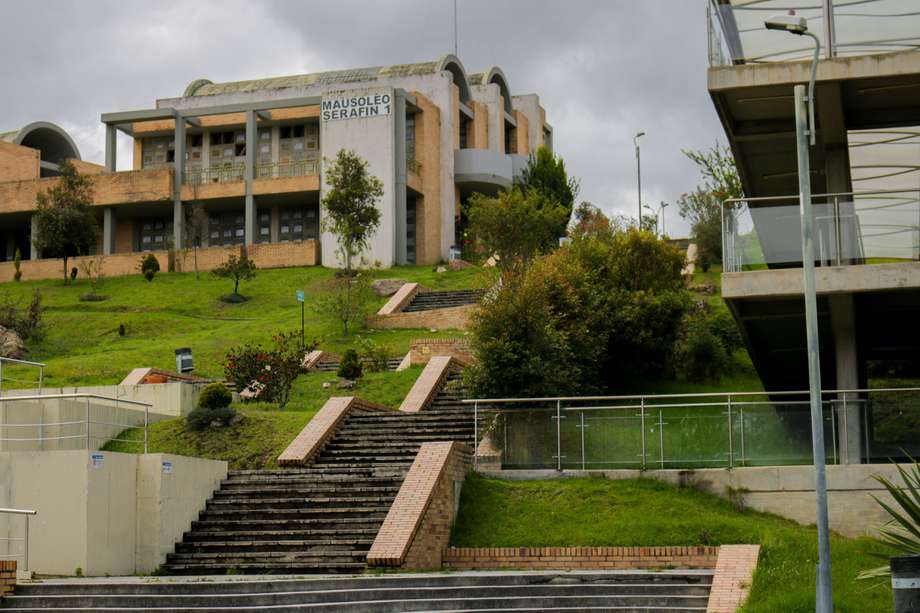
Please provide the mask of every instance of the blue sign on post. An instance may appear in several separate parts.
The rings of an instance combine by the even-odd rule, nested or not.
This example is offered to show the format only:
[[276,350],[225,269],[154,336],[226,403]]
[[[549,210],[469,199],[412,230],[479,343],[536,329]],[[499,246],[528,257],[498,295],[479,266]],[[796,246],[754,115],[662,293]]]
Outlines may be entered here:
[[296,290],[296,300],[302,303],[305,302],[305,295],[303,290]]
[[305,348],[304,335],[305,307],[305,296],[303,290],[296,290],[296,299],[301,303],[302,313],[301,338],[301,349]]

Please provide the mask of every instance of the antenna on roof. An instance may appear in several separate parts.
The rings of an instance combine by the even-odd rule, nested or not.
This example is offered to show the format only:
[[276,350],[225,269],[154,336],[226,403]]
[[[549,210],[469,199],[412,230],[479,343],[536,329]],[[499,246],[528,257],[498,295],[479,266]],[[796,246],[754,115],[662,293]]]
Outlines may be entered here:
[[458,17],[457,0],[453,0],[453,8],[454,12],[453,16],[454,34],[454,55],[458,57]]

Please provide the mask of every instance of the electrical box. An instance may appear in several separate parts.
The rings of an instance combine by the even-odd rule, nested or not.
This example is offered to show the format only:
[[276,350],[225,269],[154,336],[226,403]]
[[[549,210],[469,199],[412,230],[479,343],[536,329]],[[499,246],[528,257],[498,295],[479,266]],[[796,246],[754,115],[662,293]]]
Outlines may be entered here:
[[194,369],[192,351],[190,348],[180,348],[175,350],[176,366],[177,371],[179,374],[192,372]]

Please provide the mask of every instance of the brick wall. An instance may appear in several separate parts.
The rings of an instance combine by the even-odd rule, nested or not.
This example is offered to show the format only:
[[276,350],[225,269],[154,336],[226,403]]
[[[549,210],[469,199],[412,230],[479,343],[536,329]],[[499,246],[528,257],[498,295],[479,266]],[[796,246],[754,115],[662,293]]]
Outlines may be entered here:
[[369,566],[398,567],[404,569],[432,569],[441,567],[443,554],[446,549],[459,502],[460,488],[470,465],[470,447],[458,442],[424,442],[400,489],[368,554],[367,561]]
[[594,569],[598,570],[621,569],[695,568],[708,569],[716,567],[719,547],[699,546],[695,547],[509,547],[487,548],[448,548],[443,557],[444,568],[459,570],[512,569],[525,570],[556,569]]
[[399,408],[403,412],[418,412],[424,410],[434,398],[450,372],[452,360],[451,356],[436,356],[431,358],[405,397]]
[[468,363],[475,359],[469,340],[462,338],[436,339],[430,338],[414,339],[410,343],[409,356],[411,365],[427,364],[432,356],[451,356],[461,363]]
[[467,328],[471,316],[479,306],[474,304],[447,308],[410,312],[401,312],[388,315],[372,315],[367,320],[367,325],[372,328],[381,329],[432,329],[436,330],[449,329],[463,330]]
[[759,554],[760,545],[724,545],[719,548],[718,557],[707,607],[707,613],[733,613],[741,607],[748,596]]
[[40,171],[39,161],[40,159],[39,150],[6,142],[0,142],[0,181],[13,181],[33,179],[38,178]]
[[[283,243],[264,243],[250,246],[249,255],[259,268],[278,268],[298,266],[315,266],[318,262],[318,242],[313,240]],[[134,251],[134,253],[120,253],[104,256],[103,265],[104,274],[109,277],[139,274],[139,264],[142,254]],[[55,279],[63,276],[63,262],[59,259],[21,261],[22,280]],[[209,271],[225,261],[230,254],[240,254],[239,246],[202,248],[198,250],[198,265],[200,270]],[[194,254],[191,249],[177,254],[177,269],[187,271],[194,270]],[[12,262],[0,262],[0,282],[12,281],[15,270]],[[152,252],[157,258],[164,273],[168,268],[168,252],[160,250]],[[80,262],[87,258],[69,258],[68,268],[75,266],[79,268]]]
[[391,409],[370,403],[353,396],[330,398],[281,454],[277,459],[279,466],[297,466],[306,464],[321,451],[324,446],[332,437],[338,427],[352,410],[379,411],[390,411]]
[[16,585],[17,569],[17,560],[0,560],[0,600],[12,593]]

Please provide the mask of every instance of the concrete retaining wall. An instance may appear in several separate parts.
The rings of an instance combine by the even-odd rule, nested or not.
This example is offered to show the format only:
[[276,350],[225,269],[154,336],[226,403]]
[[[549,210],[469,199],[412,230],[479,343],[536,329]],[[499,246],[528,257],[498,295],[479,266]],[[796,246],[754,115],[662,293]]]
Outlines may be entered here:
[[[810,466],[785,466],[781,467],[755,467],[730,469],[662,470],[567,471],[560,473],[550,470],[528,470],[480,471],[483,475],[507,479],[547,479],[599,475],[612,479],[652,478],[675,485],[690,485],[727,498],[732,489],[748,508],[776,514],[806,525],[815,524],[814,468]],[[831,529],[845,536],[856,537],[877,534],[877,529],[888,520],[887,513],[872,499],[873,495],[888,503],[893,500],[872,475],[882,475],[901,485],[895,465],[889,464],[869,465],[840,465],[827,467],[829,519]]]
[[[30,570],[40,574],[74,575],[78,567],[87,576],[128,575],[154,571],[198,514],[227,473],[226,462],[159,454],[140,455],[78,450],[45,452],[0,452],[0,506],[37,510],[30,524]],[[23,534],[23,517],[0,516],[0,537],[20,538]],[[19,552],[20,543],[0,541],[0,555]]]

